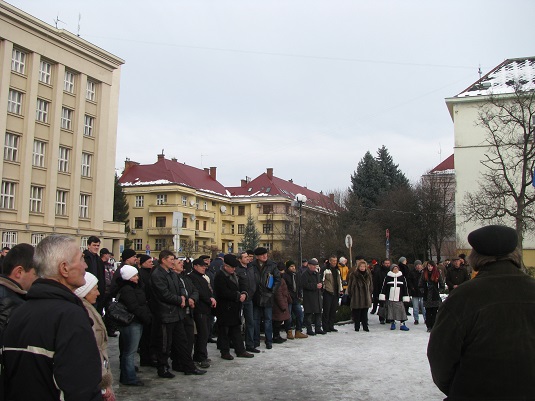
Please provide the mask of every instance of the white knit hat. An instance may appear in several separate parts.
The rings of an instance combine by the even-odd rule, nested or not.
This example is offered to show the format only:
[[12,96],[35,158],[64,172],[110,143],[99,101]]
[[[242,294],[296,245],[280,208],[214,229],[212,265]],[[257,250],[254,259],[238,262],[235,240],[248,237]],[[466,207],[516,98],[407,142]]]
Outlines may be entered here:
[[120,269],[120,273],[123,280],[129,280],[133,277],[138,274],[138,272],[137,268],[134,267],[129,265],[123,265]]
[[86,272],[84,277],[86,282],[82,287],[77,288],[74,292],[79,298],[85,298],[85,297],[98,283],[98,279],[92,273],[88,272]]

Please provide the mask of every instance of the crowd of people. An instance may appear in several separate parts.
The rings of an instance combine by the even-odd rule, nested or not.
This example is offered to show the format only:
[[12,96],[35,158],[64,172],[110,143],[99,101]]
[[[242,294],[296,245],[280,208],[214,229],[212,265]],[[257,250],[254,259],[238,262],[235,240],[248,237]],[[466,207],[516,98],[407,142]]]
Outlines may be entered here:
[[[122,252],[120,264],[115,270],[111,252],[105,248],[101,249],[99,237],[89,237],[87,249],[83,253],[72,236],[52,235],[42,240],[35,248],[27,244],[18,244],[0,258],[0,336],[2,343],[0,400],[116,400],[107,348],[108,337],[119,334],[120,384],[130,386],[144,386],[137,376],[138,364],[155,368],[155,374],[164,379],[173,379],[177,371],[189,375],[205,375],[213,362],[208,353],[207,343],[216,342],[221,359],[252,358],[259,353],[262,339],[267,351],[275,344],[336,332],[337,312],[341,304],[350,307],[355,331],[369,332],[369,313],[378,315],[381,324],[390,324],[390,330],[410,331],[406,323],[410,315],[418,325],[422,316],[429,333],[437,322],[442,328],[446,319],[455,319],[451,312],[439,314],[446,285],[450,296],[473,287],[462,285],[477,275],[487,277],[485,258],[475,259],[475,268],[470,268],[463,255],[443,264],[417,260],[409,267],[406,257],[401,257],[396,265],[387,258],[380,263],[358,259],[351,268],[346,258],[332,255],[321,263],[315,258],[301,261],[300,267],[292,260],[277,263],[268,258],[268,249],[261,247],[237,254],[219,254],[212,260],[209,255],[184,260],[167,250],[160,251],[158,259],[127,249]],[[449,391],[451,386],[461,389],[464,384],[447,382],[443,365],[436,356],[436,338],[429,347],[431,365],[443,370],[432,377],[443,391]],[[491,251],[475,236],[472,240],[484,255]],[[506,247],[509,252],[517,246],[512,239]],[[443,333],[434,336],[446,340]],[[463,299],[459,296],[454,299],[461,303]]]

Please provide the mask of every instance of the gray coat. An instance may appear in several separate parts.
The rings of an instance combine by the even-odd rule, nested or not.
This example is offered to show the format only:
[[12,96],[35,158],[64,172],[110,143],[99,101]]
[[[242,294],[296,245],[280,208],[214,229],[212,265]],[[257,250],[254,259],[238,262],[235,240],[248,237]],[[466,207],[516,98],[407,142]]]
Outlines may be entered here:
[[317,288],[317,284],[321,282],[321,275],[315,271],[310,271],[312,270],[308,269],[303,272],[301,278],[301,282],[303,290],[303,305],[305,313],[322,313],[322,296],[321,294],[322,290]]

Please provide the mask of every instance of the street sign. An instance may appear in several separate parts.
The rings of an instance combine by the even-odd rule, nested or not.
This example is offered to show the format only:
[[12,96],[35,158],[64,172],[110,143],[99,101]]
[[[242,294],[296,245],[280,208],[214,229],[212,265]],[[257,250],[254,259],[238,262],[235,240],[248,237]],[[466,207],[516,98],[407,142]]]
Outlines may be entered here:
[[347,234],[349,235],[346,235],[345,240],[345,244],[348,249],[350,249],[352,246],[352,239],[351,235]]

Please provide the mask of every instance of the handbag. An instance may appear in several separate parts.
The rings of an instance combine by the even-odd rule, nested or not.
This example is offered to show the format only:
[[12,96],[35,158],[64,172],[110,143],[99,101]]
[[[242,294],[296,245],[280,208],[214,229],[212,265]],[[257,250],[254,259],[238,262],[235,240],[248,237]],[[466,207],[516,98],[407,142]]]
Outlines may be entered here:
[[128,326],[132,321],[134,317],[133,313],[129,312],[124,304],[119,302],[119,294],[116,299],[110,303],[107,309],[108,318],[109,317],[113,323],[119,326]]
[[349,294],[343,294],[341,298],[341,302],[340,303],[341,305],[350,306],[350,298]]

